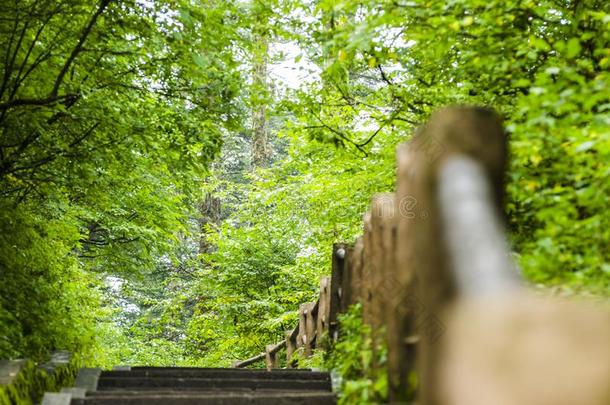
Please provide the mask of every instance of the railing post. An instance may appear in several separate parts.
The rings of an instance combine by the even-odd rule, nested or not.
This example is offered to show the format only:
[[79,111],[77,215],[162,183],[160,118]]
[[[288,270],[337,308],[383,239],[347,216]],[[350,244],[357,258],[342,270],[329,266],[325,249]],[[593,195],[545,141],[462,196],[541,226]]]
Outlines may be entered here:
[[416,371],[416,352],[419,339],[418,322],[424,315],[421,306],[421,302],[416,287],[415,241],[417,237],[414,222],[427,220],[427,213],[414,197],[413,190],[417,153],[409,143],[400,145],[397,149],[397,178],[395,200],[395,212],[396,218],[395,227],[392,231],[391,242],[394,246],[394,265],[389,268],[385,278],[389,290],[386,321],[388,350],[388,383],[389,399],[391,403],[400,403],[414,400],[413,387],[409,387],[409,374]]
[[316,322],[314,311],[317,311],[316,303],[305,303],[300,305],[299,310],[299,329],[297,347],[302,348],[302,353],[304,357],[310,357],[315,344]]
[[372,235],[371,216],[371,212],[366,212],[363,217],[363,224],[364,230],[363,237],[362,263],[361,284],[361,292],[362,312],[363,322],[368,325],[372,325],[373,310],[372,303],[373,292],[372,285],[372,270],[373,266],[372,261],[373,240]]
[[286,368],[293,368],[295,365],[295,360],[293,359],[293,355],[297,348],[297,341],[298,325],[297,328],[289,331],[285,331],[286,353]]
[[320,281],[320,288],[318,304],[318,309],[316,331],[316,341],[319,348],[323,345],[323,336],[326,331],[327,333],[329,329],[330,299],[330,288],[331,278],[327,276],[328,277],[322,277]]
[[437,405],[439,401],[436,390],[439,383],[439,369],[440,351],[436,345],[439,336],[442,332],[447,321],[445,317],[448,306],[457,296],[456,280],[453,273],[447,251],[444,228],[438,204],[438,176],[439,170],[449,157],[460,155],[467,156],[480,164],[492,185],[492,198],[499,214],[502,208],[503,182],[506,159],[506,139],[498,116],[489,110],[469,107],[449,107],[434,113],[428,122],[415,136],[410,147],[415,151],[409,192],[415,205],[413,231],[415,235],[415,256],[419,295],[425,324],[420,326],[421,332],[421,351],[417,353],[420,360],[419,374],[421,386],[421,402],[430,405]]
[[270,371],[273,369],[278,368],[279,362],[278,363],[277,353],[273,350],[275,349],[275,345],[267,345],[265,351],[265,364],[268,371]]
[[306,352],[307,343],[308,339],[307,334],[306,319],[306,315],[308,311],[308,303],[304,303],[299,305],[299,320],[297,340],[297,348],[301,349],[302,355],[307,355]]
[[338,329],[337,316],[339,312],[341,300],[342,292],[341,288],[344,268],[346,251],[347,245],[342,243],[333,244],[332,267],[330,289],[329,312],[329,339],[336,342],[338,335]]
[[363,238],[360,237],[355,240],[354,246],[348,257],[351,276],[350,277],[350,288],[351,292],[349,305],[354,304],[358,302],[362,302],[363,292],[362,271],[363,273]]
[[370,303],[371,307],[371,326],[373,350],[373,367],[379,367],[379,357],[378,348],[384,337],[383,331],[387,322],[386,318],[388,310],[387,306],[393,295],[400,293],[394,289],[395,285],[389,278],[393,272],[395,251],[392,245],[392,238],[395,216],[394,193],[383,193],[374,195],[371,204],[371,239],[369,284],[372,292]]
[[305,353],[306,357],[312,356],[311,355],[316,346],[316,328],[317,320],[318,306],[316,302],[307,304],[306,321],[306,336],[307,336],[305,349]]
[[344,261],[341,284],[341,295],[339,309],[339,313],[345,313],[347,309],[352,302],[353,296],[352,288],[353,268],[352,264],[353,260],[351,257],[353,254],[353,246],[346,245],[345,250],[345,254]]

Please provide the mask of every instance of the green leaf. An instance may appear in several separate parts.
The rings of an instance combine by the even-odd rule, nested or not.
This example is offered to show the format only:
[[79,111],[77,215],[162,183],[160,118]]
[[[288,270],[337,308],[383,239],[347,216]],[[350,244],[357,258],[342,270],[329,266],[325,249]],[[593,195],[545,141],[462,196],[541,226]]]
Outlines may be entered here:
[[570,59],[576,58],[580,53],[582,48],[581,47],[580,40],[577,38],[572,38],[567,42],[566,53],[566,57]]

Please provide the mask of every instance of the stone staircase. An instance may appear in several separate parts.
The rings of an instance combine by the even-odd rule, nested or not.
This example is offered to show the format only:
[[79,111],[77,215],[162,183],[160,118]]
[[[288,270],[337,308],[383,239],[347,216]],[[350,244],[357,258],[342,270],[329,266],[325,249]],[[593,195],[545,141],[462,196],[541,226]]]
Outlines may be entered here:
[[263,370],[226,368],[188,368],[118,367],[111,371],[87,368],[80,370],[74,387],[64,388],[58,393],[46,393],[41,405],[133,405],[156,404],[183,405],[204,404],[209,405],[232,404],[336,404],[336,397],[332,390],[331,382],[329,373],[298,369],[280,369],[269,371]]

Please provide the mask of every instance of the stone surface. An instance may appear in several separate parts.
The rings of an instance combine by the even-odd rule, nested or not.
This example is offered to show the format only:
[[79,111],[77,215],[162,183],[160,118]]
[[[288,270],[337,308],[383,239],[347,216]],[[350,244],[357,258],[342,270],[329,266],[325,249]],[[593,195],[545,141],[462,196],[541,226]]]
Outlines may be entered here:
[[0,360],[0,385],[9,385],[19,373],[24,365],[26,364],[26,360]]
[[49,374],[53,374],[58,367],[67,366],[70,362],[72,358],[71,352],[67,351],[58,351],[53,353],[52,353],[51,357],[49,361],[39,366],[39,368],[43,369]]
[[79,388],[83,388],[89,391],[93,391],[97,390],[98,380],[101,373],[101,369],[97,368],[84,368],[79,371],[75,383],[75,387]]
[[246,404],[250,405],[254,404],[259,405],[294,405],[298,404],[307,405],[313,404],[320,405],[332,405],[336,404],[336,398],[334,394],[330,393],[301,393],[297,394],[291,393],[252,393],[248,394],[227,392],[214,394],[207,393],[203,394],[191,395],[177,394],[124,396],[120,395],[91,397],[83,400],[72,400],[71,405],[144,405],[153,404],[176,405],[237,405]]
[[72,387],[68,388],[63,388],[61,389],[61,393],[71,394],[71,398],[80,399],[84,399],[86,395],[87,391],[83,388],[79,388]]
[[67,393],[45,393],[41,405],[70,405],[72,399],[71,394]]
[[82,369],[79,373],[76,384],[79,388],[62,388],[63,397],[49,394],[49,400],[58,401],[66,396],[71,396],[70,402],[50,402],[44,405],[111,405],[146,405],[151,404],[180,405],[203,404],[213,405],[228,404],[313,404],[330,405],[336,403],[336,396],[332,392],[332,386],[329,373],[307,370],[272,370],[193,368],[173,368],[136,367],[129,369],[115,369],[103,372],[98,369]]
[[192,389],[228,389],[239,388],[260,389],[278,389],[303,390],[330,390],[331,386],[330,381],[318,380],[274,379],[263,379],[249,378],[245,376],[242,378],[199,378],[165,377],[156,378],[146,377],[103,377],[99,379],[97,388],[98,390],[123,389],[137,389],[141,390],[161,388],[170,388],[187,390]]

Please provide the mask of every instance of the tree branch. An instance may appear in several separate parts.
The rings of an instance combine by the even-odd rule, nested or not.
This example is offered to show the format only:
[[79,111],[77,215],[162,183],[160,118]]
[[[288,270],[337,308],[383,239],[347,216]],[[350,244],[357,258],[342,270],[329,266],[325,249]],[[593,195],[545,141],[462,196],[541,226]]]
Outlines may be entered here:
[[50,12],[37,31],[30,45],[22,62],[15,78],[15,82],[13,88],[9,97],[9,100],[13,99],[23,81],[31,71],[29,68],[23,78],[21,76],[30,57],[32,52],[42,33],[48,24],[54,16],[58,13],[62,6],[57,6],[54,10]]
[[364,147],[365,146],[373,140],[381,131],[386,126],[393,121],[396,116],[401,112],[399,108],[398,110],[394,111],[391,116],[382,122],[382,123],[372,135],[365,141],[357,145],[360,147]]
[[362,153],[366,156],[368,156],[368,152],[362,148],[359,144],[353,141],[353,140],[337,129],[334,128],[324,122],[320,117],[316,115],[315,118],[320,122],[320,126],[307,126],[302,129],[307,129],[322,128],[326,129],[338,136],[342,139],[355,147]]
[[14,37],[17,31],[18,23],[20,22],[16,18],[14,24],[9,41],[7,47],[5,56],[4,71],[4,75],[2,84],[0,87],[0,98],[3,96],[4,92],[8,86],[8,84],[12,70],[9,63],[10,59],[10,52],[12,48]]
[[74,156],[69,153],[69,149],[76,146],[92,134],[96,128],[101,124],[96,123],[95,124],[78,137],[71,142],[66,150],[56,149],[52,151],[44,157],[28,164],[19,166],[13,166],[12,163],[16,163],[17,159],[16,159],[23,151],[27,146],[41,135],[37,133],[34,133],[35,136],[26,138],[23,143],[19,148],[19,150],[12,155],[0,168],[0,176],[30,170],[36,169],[61,157]]
[[43,106],[52,105],[59,102],[74,98],[78,98],[78,93],[69,93],[69,94],[50,96],[40,99],[28,98],[30,99],[15,99],[4,103],[0,103],[0,110],[7,110],[14,107],[21,106]]
[[51,92],[51,97],[56,96],[65,76],[73,62],[80,52],[87,38],[91,32],[97,20],[107,7],[112,0],[101,0],[100,4],[98,8],[83,31],[76,45],[56,78],[53,88]]
[[425,112],[421,108],[417,107],[412,103],[407,102],[403,96],[395,93],[394,88],[396,85],[386,74],[381,65],[377,65],[377,70],[379,71],[381,78],[389,87],[393,98],[401,102],[402,104],[410,109],[412,113],[418,114],[422,114]]

